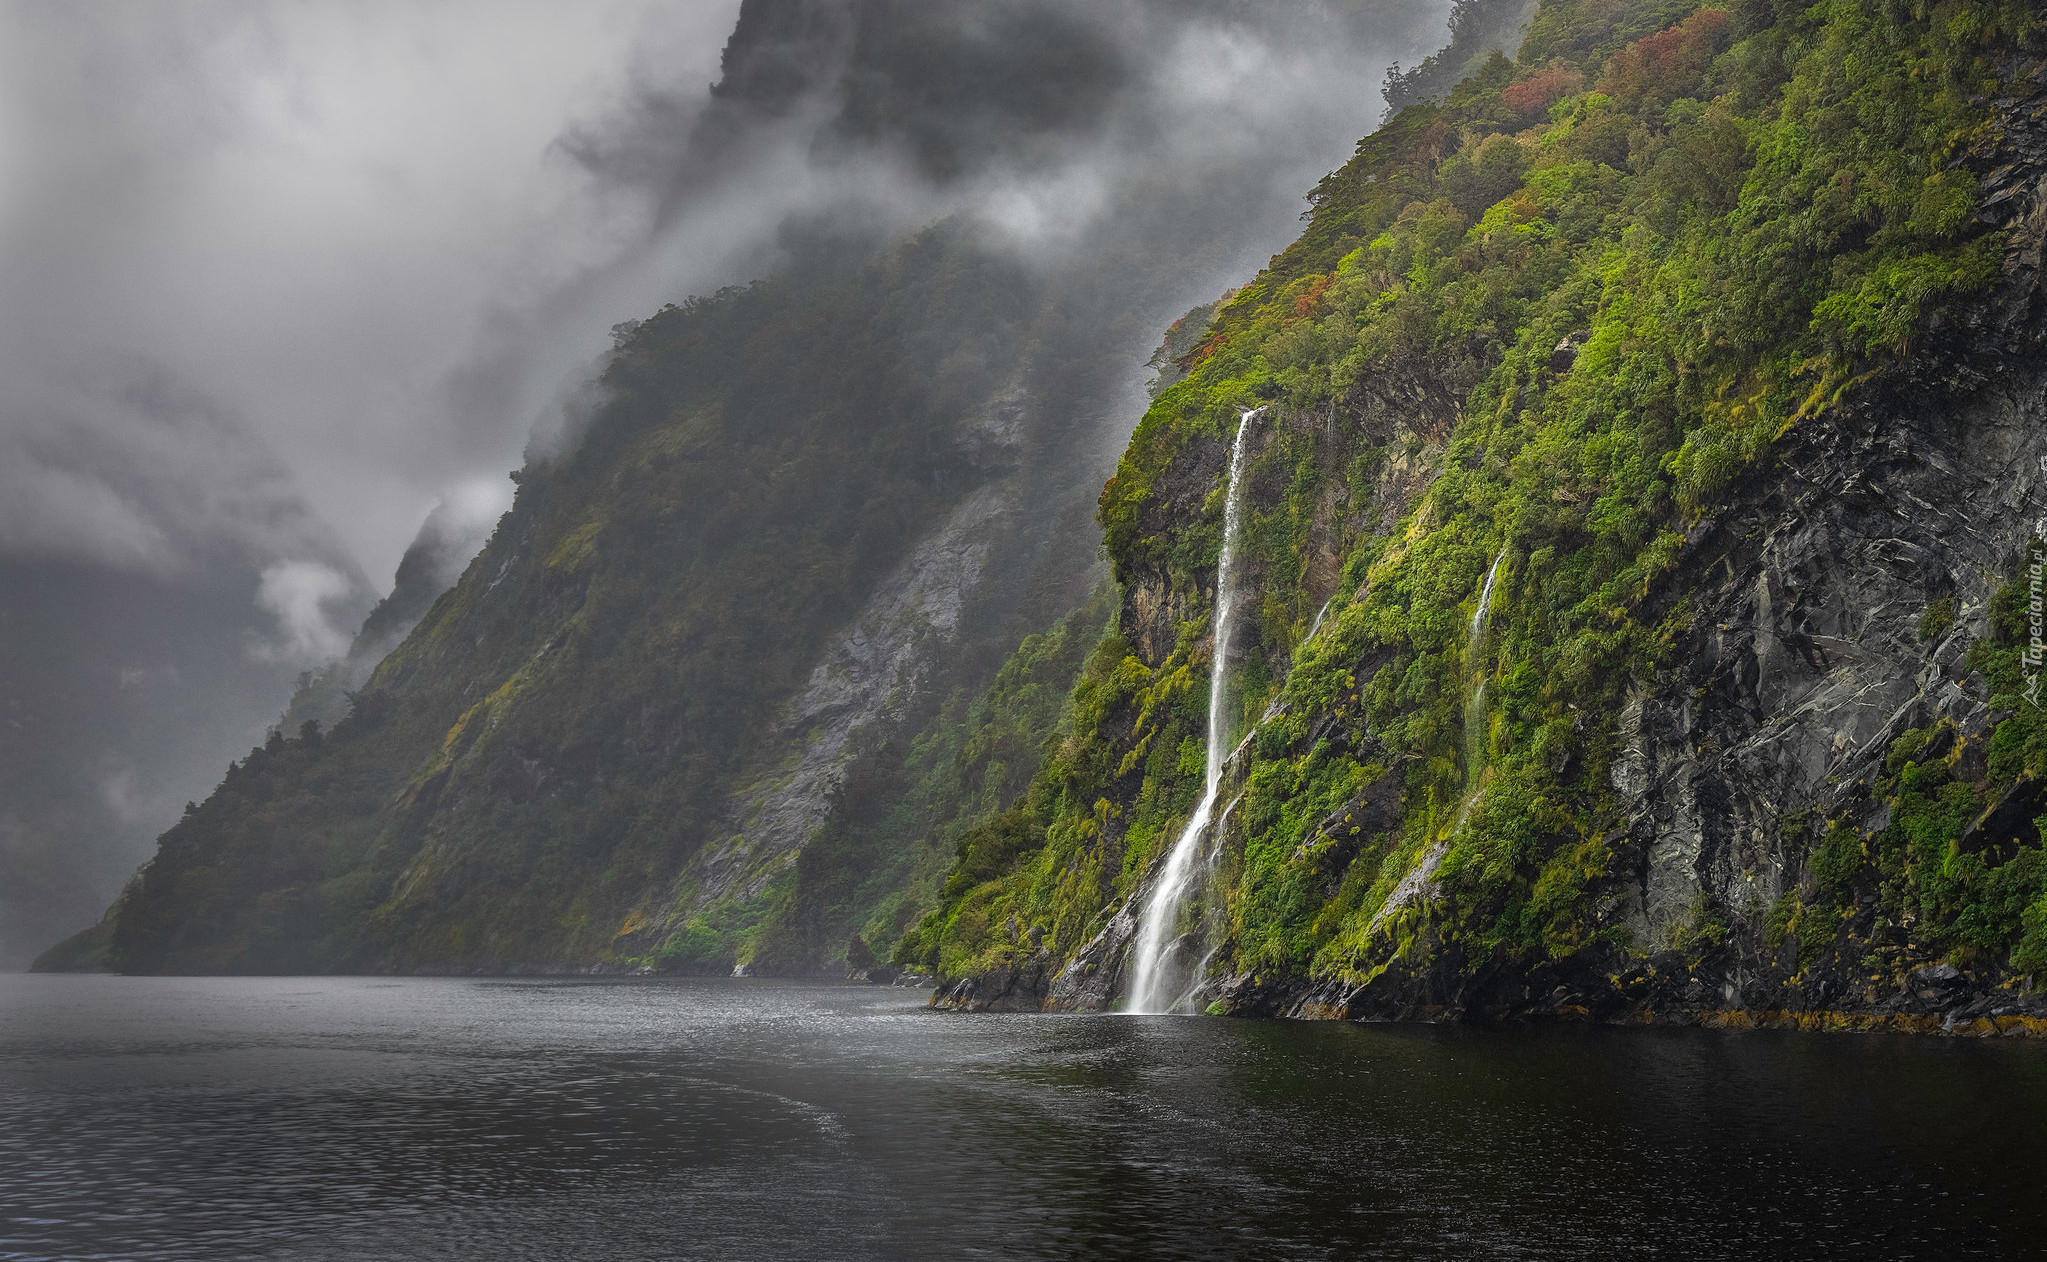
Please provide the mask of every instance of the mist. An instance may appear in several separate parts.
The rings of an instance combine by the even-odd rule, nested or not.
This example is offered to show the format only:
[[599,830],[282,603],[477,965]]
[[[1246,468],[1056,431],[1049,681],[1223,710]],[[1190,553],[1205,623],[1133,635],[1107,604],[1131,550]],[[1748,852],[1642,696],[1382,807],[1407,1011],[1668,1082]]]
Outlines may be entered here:
[[[1057,271],[1147,182],[1214,188],[1223,202],[1190,207],[1240,227],[1188,288],[1152,303],[1164,319],[1244,278],[1296,232],[1302,193],[1377,121],[1385,64],[1414,61],[1441,42],[1448,4],[910,3],[906,0],[553,4],[451,1],[427,4],[0,5],[0,695],[0,967],[93,919],[164,828],[279,718],[297,677],[338,657],[436,507],[485,523],[509,502],[508,470],[572,441],[614,326],[686,297],[952,215],[969,216],[1031,263]],[[1151,342],[1153,329],[1131,329],[1133,400]]]

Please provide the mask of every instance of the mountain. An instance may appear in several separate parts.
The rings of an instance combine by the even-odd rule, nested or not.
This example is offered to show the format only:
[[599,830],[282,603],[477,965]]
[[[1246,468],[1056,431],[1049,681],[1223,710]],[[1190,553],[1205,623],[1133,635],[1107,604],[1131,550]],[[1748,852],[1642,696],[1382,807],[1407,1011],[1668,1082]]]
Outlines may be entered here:
[[316,671],[304,671],[276,728],[285,733],[299,732],[307,722],[330,728],[348,716],[350,694],[364,685],[376,666],[397,647],[428,612],[434,601],[457,581],[471,558],[483,547],[495,523],[486,514],[444,500],[429,513],[412,543],[401,557],[390,592],[375,604],[341,657]]
[[723,77],[691,133],[585,155],[591,162],[647,162],[679,201],[773,152],[796,152],[828,189],[780,221],[766,278],[673,305],[614,329],[615,353],[563,431],[535,439],[510,512],[449,588],[440,560],[468,549],[424,536],[344,661],[304,680],[285,722],[173,828],[100,926],[49,952],[40,967],[108,966],[134,972],[641,969],[839,974],[899,937],[939,894],[959,836],[1024,789],[1114,601],[1089,511],[1144,400],[1144,359],[1166,322],[1286,241],[1303,188],[1377,111],[1351,78],[1441,37],[1427,10],[1380,2],[1297,6],[1013,3],[929,7],[856,0],[748,0],[725,54]]
[[1214,314],[1140,424],[1098,508],[1122,603],[1072,697],[1072,720],[1019,804],[965,837],[943,902],[894,948],[897,961],[942,974],[941,1002],[973,1008],[1098,1007],[1151,997],[1218,1012],[1354,1018],[1519,1016],[2040,1033],[2047,1010],[2032,986],[2047,964],[2040,611],[2047,514],[2047,367],[2040,268],[2047,223],[2047,32],[2032,5],[1543,0],[1516,58],[1492,57],[1446,95],[1401,109],[1317,188],[1307,230]]

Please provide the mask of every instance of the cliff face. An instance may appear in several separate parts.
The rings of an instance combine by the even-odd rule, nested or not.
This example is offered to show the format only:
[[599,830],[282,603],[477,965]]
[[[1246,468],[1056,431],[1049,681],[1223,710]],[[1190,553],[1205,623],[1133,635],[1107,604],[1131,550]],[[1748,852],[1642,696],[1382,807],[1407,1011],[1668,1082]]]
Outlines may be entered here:
[[[776,913],[801,893],[795,858],[839,806],[856,763],[951,691],[985,689],[994,670],[965,652],[1080,607],[1095,582],[1085,544],[1062,532],[1062,500],[1086,495],[1084,431],[1067,405],[1107,387],[1085,364],[1056,377],[1034,369],[1030,318],[1046,292],[1024,269],[953,224],[884,251],[860,268],[785,278],[665,311],[621,333],[599,405],[573,448],[521,471],[516,502],[479,555],[408,633],[389,604],[363,633],[402,639],[354,691],[348,716],[326,729],[274,736],[175,828],[109,918],[107,964],[130,971],[627,967],[726,969],[777,938]],[[820,968],[889,890],[868,889],[783,966]]]
[[2047,83],[2035,16],[2008,5],[1951,5],[1952,28],[1846,1],[1812,9],[1549,3],[1536,14],[1518,65],[1494,62],[1436,106],[1408,108],[1324,183],[1309,231],[1229,305],[1147,417],[1101,503],[1110,551],[1127,591],[1118,626],[1076,692],[1077,730],[1032,790],[1033,825],[1006,874],[958,891],[898,952],[950,977],[939,1001],[970,1007],[1105,1007],[1122,998],[1137,910],[1193,799],[1224,452],[1239,408],[1271,404],[1246,485],[1245,551],[1261,602],[1238,627],[1224,820],[1168,955],[1195,1006],[1237,1013],[1337,1017],[1573,1017],[2040,1032],[2047,1009],[2032,980],[2047,963],[2047,864],[2040,837],[2047,729],[2038,701],[2038,564],[2047,523],[2047,364],[2039,270],[2047,219]]

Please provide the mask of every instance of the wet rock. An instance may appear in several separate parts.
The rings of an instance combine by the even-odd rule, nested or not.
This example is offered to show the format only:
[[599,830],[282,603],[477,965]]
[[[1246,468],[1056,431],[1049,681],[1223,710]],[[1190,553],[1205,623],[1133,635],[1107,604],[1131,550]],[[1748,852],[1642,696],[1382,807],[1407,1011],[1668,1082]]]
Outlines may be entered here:
[[1587,331],[1576,331],[1561,339],[1551,353],[1549,360],[1549,367],[1552,373],[1559,375],[1565,374],[1572,369],[1579,354],[1589,336]]
[[1049,953],[1041,951],[1019,963],[998,967],[983,973],[940,983],[929,1002],[935,1007],[978,1012],[1035,1012],[1044,1010],[1057,963]]

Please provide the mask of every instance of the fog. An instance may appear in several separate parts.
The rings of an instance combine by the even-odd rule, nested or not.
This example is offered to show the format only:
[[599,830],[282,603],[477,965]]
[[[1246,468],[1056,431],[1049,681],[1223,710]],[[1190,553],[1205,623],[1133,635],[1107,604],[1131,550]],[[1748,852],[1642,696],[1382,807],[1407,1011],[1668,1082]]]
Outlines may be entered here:
[[612,326],[684,297],[768,274],[799,241],[851,230],[869,236],[965,212],[1048,264],[1115,203],[1119,183],[1210,168],[1253,173],[1272,193],[1244,205],[1243,249],[1213,262],[1217,290],[1292,237],[1301,194],[1375,121],[1385,63],[1416,60],[1441,40],[1448,3],[812,0],[750,5],[725,66],[738,0],[442,3],[0,3],[0,703],[0,967],[95,916],[160,831],[278,716],[296,674],[337,656],[431,510],[494,518],[530,441],[567,442]]

